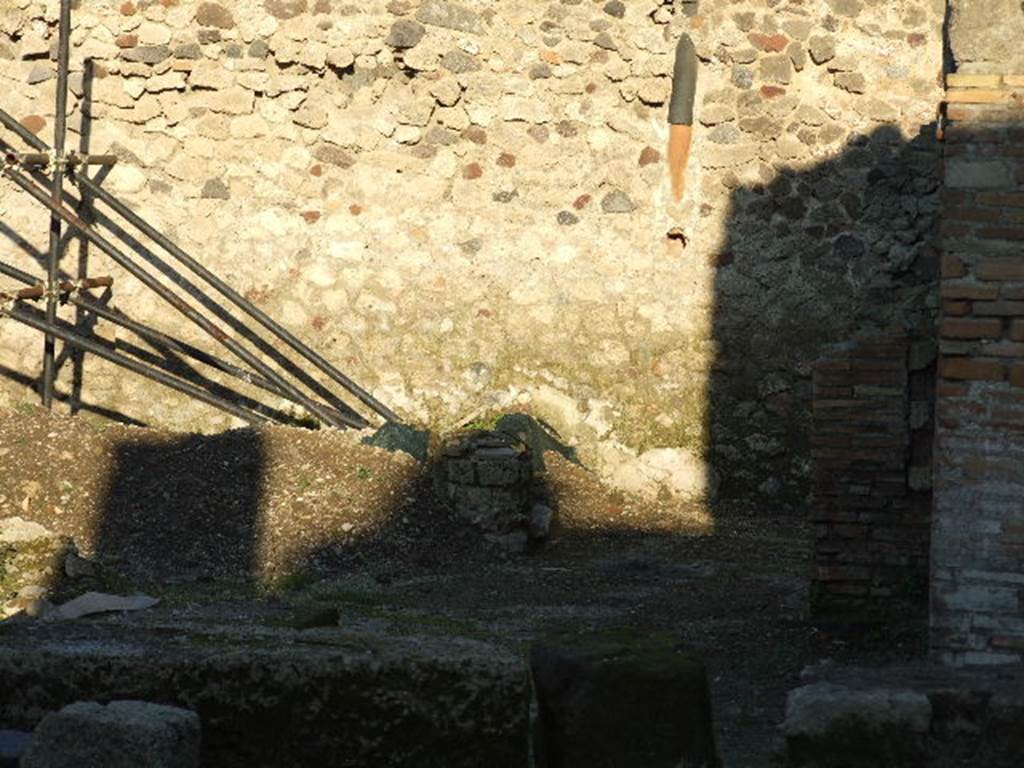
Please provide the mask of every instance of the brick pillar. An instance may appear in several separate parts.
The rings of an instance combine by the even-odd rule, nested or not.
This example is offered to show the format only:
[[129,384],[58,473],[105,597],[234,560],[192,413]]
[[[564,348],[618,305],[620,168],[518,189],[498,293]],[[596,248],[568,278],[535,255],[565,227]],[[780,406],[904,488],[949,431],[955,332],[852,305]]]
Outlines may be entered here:
[[934,657],[949,665],[1017,663],[1024,660],[1024,76],[971,74],[949,76],[941,293],[942,309],[935,454],[932,568],[931,644]]
[[932,386],[934,379],[934,342],[912,343],[903,332],[898,332],[854,340],[831,349],[815,366],[813,377],[813,415],[812,454],[814,465],[812,516],[816,531],[811,610],[819,617],[836,616],[875,619],[891,615],[924,617],[927,609],[928,541],[931,500]]

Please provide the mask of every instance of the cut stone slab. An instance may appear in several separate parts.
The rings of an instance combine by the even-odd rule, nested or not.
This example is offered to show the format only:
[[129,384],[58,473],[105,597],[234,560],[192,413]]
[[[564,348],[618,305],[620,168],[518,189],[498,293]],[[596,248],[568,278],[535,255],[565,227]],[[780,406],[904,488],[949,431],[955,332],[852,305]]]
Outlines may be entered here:
[[705,666],[682,647],[677,637],[666,633],[640,633],[629,629],[585,636],[561,635],[536,643],[531,650],[531,665],[539,709],[535,748],[539,768],[676,768],[680,765],[710,768],[720,766],[715,747],[709,688]]
[[983,766],[987,768],[1019,768],[1024,750],[1024,672],[1018,669],[982,670],[961,670],[919,665],[867,669],[839,668],[829,664],[806,670],[812,683],[790,692],[782,732],[786,739],[787,765],[796,768],[957,768],[961,766]]
[[68,620],[99,613],[142,610],[150,608],[158,604],[160,600],[144,595],[121,596],[95,592],[87,592],[59,606],[53,618]]
[[523,768],[527,763],[529,680],[524,661],[503,647],[463,638],[416,635],[398,637],[330,628],[294,629],[241,623],[219,626],[178,621],[140,625],[142,614],[122,618],[100,618],[85,622],[33,622],[0,626],[0,722],[14,728],[31,729],[48,714],[76,701],[140,700],[192,709],[202,720],[201,765],[222,768],[352,768],[370,766],[385,768]]
[[22,768],[86,768],[92,766],[107,768],[198,768],[200,752],[200,719],[195,713],[184,709],[138,701],[115,701],[105,706],[94,702],[76,702],[46,716],[36,729],[31,745],[22,760]]
[[890,765],[924,765],[924,739],[931,723],[931,705],[927,696],[913,691],[881,688],[865,690],[858,690],[826,682],[818,682],[791,691],[787,697],[786,716],[782,729],[786,738],[791,765],[802,766]]

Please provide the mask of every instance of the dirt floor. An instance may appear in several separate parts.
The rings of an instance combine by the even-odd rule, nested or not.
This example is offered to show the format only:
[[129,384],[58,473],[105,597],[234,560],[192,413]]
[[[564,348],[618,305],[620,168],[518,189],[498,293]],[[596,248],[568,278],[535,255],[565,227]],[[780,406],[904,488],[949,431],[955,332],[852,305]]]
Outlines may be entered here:
[[[813,625],[807,617],[811,533],[803,512],[721,503],[712,508],[631,498],[605,488],[590,472],[549,451],[537,494],[557,509],[549,540],[521,556],[503,553],[484,541],[482,534],[452,516],[434,497],[428,471],[410,457],[359,444],[359,434],[278,427],[198,437],[53,416],[32,407],[0,414],[0,517],[20,516],[72,537],[83,557],[100,562],[108,588],[138,589],[163,599],[142,621],[236,623],[240,616],[271,623],[336,610],[340,625],[396,631],[409,627],[492,640],[525,653],[531,639],[550,630],[630,626],[677,632],[709,666],[720,750],[726,768],[755,768],[772,764],[786,692],[800,683],[800,670],[822,661],[883,663],[915,658],[922,649],[920,632],[892,625],[861,636]],[[53,594],[74,592],[75,583],[62,583]]]

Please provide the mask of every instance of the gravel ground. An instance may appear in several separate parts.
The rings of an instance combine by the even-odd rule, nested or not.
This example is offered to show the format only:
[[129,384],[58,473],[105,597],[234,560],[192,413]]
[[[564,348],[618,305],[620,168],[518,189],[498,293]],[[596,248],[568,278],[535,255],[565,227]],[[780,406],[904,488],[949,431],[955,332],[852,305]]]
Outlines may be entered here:
[[708,662],[720,748],[726,768],[770,766],[786,691],[799,684],[800,669],[820,659],[887,661],[914,655],[918,641],[893,632],[867,643],[834,636],[810,625],[806,615],[811,530],[801,514],[721,504],[712,509],[672,502],[647,502],[607,489],[591,473],[550,452],[540,493],[556,507],[556,523],[546,544],[524,555],[501,554],[436,501],[422,466],[409,457],[361,445],[354,433],[274,427],[202,437],[56,417],[35,409],[0,413],[0,517],[17,515],[74,538],[82,556],[100,561],[107,572],[163,598],[163,605],[138,621],[203,621],[212,625],[236,623],[241,615],[269,623],[311,607],[336,607],[342,625],[378,626],[384,631],[415,627],[487,638],[524,652],[531,638],[548,630],[626,625],[677,632]]

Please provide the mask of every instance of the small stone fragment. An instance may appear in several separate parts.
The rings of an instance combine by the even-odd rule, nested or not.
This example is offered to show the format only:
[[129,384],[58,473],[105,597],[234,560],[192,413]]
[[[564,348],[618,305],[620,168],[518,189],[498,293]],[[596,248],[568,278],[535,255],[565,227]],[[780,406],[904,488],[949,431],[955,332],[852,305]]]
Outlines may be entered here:
[[202,190],[201,197],[207,199],[213,199],[226,200],[230,199],[230,190],[226,184],[220,179],[216,178],[211,178],[205,182]]
[[283,20],[294,18],[307,11],[307,0],[264,0],[264,6],[268,13],[278,19]]
[[231,29],[236,25],[233,16],[229,10],[218,3],[206,2],[200,5],[196,14],[196,21],[199,25],[207,27],[213,27],[221,29]]
[[601,202],[602,211],[607,214],[630,213],[635,210],[636,206],[628,194],[621,190],[615,189],[604,196]]
[[811,36],[809,43],[809,50],[811,58],[815,64],[821,65],[833,59],[836,55],[835,40],[830,36],[819,36]]
[[605,13],[615,18],[621,19],[624,18],[626,11],[626,5],[620,0],[611,0],[604,5],[603,9]]
[[639,159],[639,166],[642,167],[657,163],[661,160],[661,153],[653,147],[647,146],[641,152]]
[[460,4],[443,0],[425,0],[416,15],[416,19],[422,23],[474,34],[483,34],[484,27],[481,15]]
[[407,19],[399,19],[393,24],[386,40],[386,44],[394,48],[403,49],[410,49],[417,45],[423,38],[426,32],[426,28],[421,24],[415,21]]
[[556,218],[559,225],[567,226],[576,225],[579,221],[579,217],[569,211],[563,210],[558,213]]

